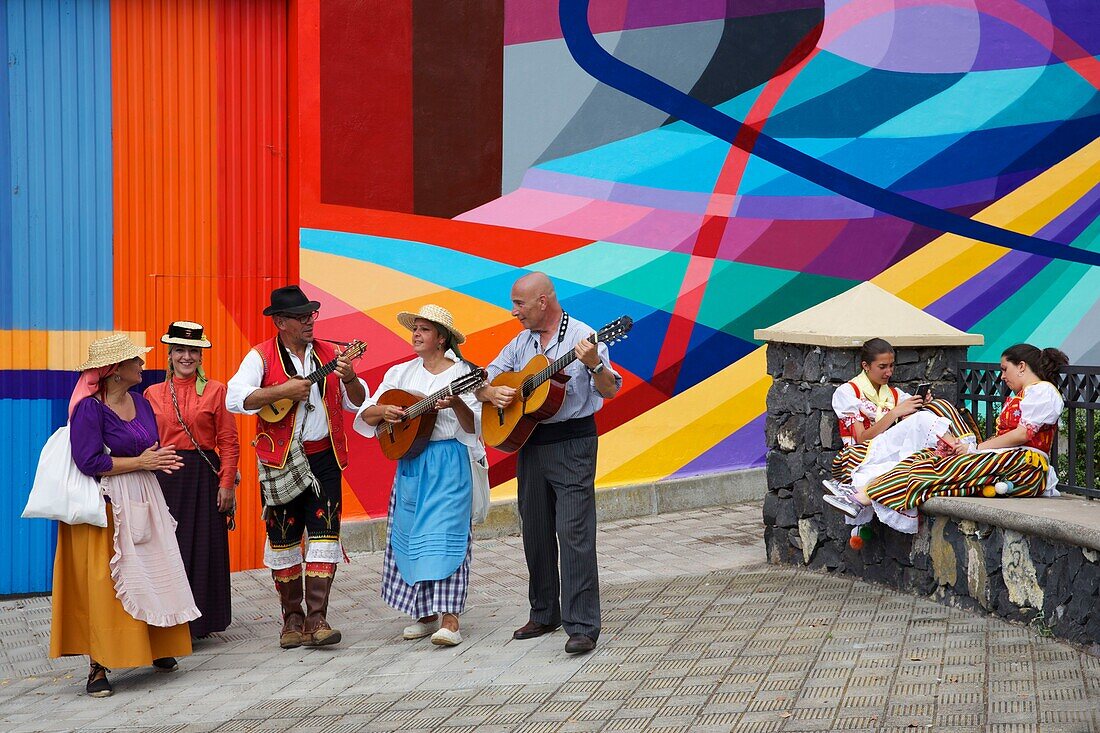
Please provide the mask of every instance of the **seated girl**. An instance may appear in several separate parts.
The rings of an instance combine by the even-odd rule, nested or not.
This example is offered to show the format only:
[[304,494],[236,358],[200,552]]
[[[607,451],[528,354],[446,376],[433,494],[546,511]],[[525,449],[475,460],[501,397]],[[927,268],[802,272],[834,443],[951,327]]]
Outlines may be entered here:
[[913,396],[888,384],[894,370],[895,354],[892,346],[884,340],[876,338],[866,342],[861,349],[861,373],[852,380],[837,387],[832,399],[832,405],[838,419],[841,438],[844,446],[834,459],[831,471],[834,481],[825,483],[833,494],[849,493],[850,487],[862,473],[866,484],[869,466],[887,463],[889,468],[902,458],[917,450],[943,443],[953,452],[958,440],[973,440],[972,432],[955,407],[946,401],[926,396]]
[[854,481],[854,490],[846,496],[825,496],[827,502],[854,518],[872,503],[880,519],[897,530],[916,533],[917,523],[914,509],[933,496],[968,496],[980,494],[985,487],[1000,485],[999,493],[1010,496],[1056,495],[1057,478],[1049,464],[1049,455],[1063,403],[1061,395],[1051,381],[1068,360],[1065,354],[1054,348],[1042,350],[1028,344],[1018,344],[1007,349],[1001,356],[1001,378],[1014,394],[1006,403],[998,421],[997,434],[976,446],[962,440],[936,448],[928,447],[910,454],[891,468],[861,485]]

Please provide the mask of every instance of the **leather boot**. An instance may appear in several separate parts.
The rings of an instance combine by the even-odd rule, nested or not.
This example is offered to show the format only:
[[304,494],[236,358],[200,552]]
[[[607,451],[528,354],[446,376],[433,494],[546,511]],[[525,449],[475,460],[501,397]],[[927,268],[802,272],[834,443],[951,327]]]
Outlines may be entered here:
[[299,647],[304,643],[303,627],[305,619],[305,615],[302,607],[303,597],[303,587],[302,570],[300,564],[289,568],[271,571],[280,600],[283,622],[279,643],[281,648],[288,649]]
[[305,589],[305,597],[307,612],[303,634],[303,643],[307,646],[321,646],[337,644],[341,639],[341,631],[332,629],[327,622],[326,618],[329,596],[334,577],[336,567],[335,563],[322,563],[312,562],[306,564]]

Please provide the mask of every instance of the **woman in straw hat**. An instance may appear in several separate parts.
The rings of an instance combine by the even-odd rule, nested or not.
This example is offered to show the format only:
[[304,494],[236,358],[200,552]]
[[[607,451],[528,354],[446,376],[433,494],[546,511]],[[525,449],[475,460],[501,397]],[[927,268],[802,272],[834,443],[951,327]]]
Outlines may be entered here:
[[59,524],[52,599],[51,657],[88,654],[91,663],[86,689],[90,696],[103,697],[113,693],[106,676],[109,667],[134,667],[152,664],[159,672],[177,669],[175,657],[191,654],[191,643],[187,623],[200,615],[187,584],[174,532],[174,523],[152,471],[172,472],[182,466],[174,450],[159,446],[155,416],[147,400],[129,390],[141,382],[144,349],[122,334],[116,334],[93,341],[69,404],[72,459],[80,471],[99,480],[109,506],[106,527]]
[[[389,505],[389,535],[384,561],[381,597],[391,606],[417,620],[403,631],[403,638],[412,640],[431,635],[433,644],[451,647],[462,642],[458,617],[464,610],[470,569],[472,481],[470,459],[485,451],[479,440],[479,414],[472,394],[444,398],[435,404],[438,414],[428,447],[416,457],[400,459]],[[390,367],[374,395],[365,401],[353,424],[357,432],[372,438],[382,420],[395,424],[405,417],[402,408],[378,404],[378,396],[393,388],[432,394],[475,368],[462,358],[459,347],[466,339],[455,327],[450,311],[435,305],[424,305],[417,313],[400,312],[396,320],[410,331],[416,359]]]
[[228,523],[235,511],[235,489],[240,476],[237,467],[240,450],[235,420],[225,407],[227,385],[207,378],[202,365],[204,351],[211,346],[199,323],[180,321],[171,324],[161,342],[169,345],[166,381],[147,388],[145,394],[155,413],[162,445],[174,447],[183,464],[178,472],[157,475],[167,504],[177,522],[176,535],[191,589],[202,616],[189,625],[193,639],[224,630],[231,624],[231,604]]

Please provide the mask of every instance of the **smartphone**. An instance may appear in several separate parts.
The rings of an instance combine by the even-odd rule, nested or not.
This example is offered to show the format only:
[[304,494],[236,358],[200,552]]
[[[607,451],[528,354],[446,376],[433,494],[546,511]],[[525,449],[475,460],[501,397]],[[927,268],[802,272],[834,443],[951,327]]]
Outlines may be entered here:
[[931,383],[919,383],[916,389],[915,395],[920,397],[926,401],[929,399],[931,387]]

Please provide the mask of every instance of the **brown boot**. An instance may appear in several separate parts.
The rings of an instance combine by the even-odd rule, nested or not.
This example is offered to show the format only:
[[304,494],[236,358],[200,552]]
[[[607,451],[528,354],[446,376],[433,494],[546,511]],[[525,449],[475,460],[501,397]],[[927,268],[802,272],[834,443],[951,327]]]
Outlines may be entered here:
[[327,622],[326,618],[329,595],[336,568],[335,563],[306,563],[305,596],[307,612],[303,633],[303,643],[307,646],[323,646],[337,644],[341,639],[341,631],[332,629]]
[[305,619],[305,615],[302,607],[303,597],[303,587],[302,570],[300,564],[289,568],[271,571],[280,600],[283,622],[279,643],[281,648],[288,649],[299,647],[304,643],[303,627]]

